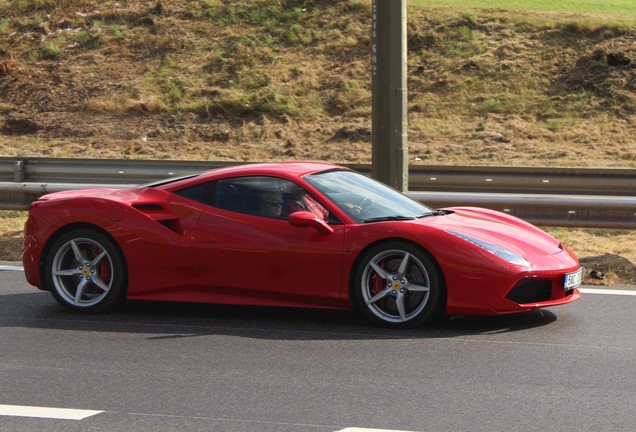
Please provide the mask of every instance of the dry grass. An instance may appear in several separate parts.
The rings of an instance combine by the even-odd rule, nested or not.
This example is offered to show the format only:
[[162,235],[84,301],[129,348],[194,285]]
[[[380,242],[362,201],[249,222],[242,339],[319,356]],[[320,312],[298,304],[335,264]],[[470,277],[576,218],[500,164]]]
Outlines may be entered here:
[[557,238],[558,238],[576,254],[586,268],[585,283],[597,285],[636,285],[636,230],[583,229],[558,228],[550,227],[544,229]]
[[26,219],[26,212],[14,211],[0,211],[0,261],[20,261],[21,257],[20,256],[24,223]]

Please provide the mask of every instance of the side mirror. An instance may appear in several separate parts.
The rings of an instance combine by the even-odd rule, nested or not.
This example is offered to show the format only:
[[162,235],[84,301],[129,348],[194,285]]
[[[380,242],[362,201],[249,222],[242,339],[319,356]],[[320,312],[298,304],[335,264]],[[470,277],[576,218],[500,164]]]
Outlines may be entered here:
[[289,224],[296,227],[311,227],[315,229],[322,234],[332,234],[334,231],[332,227],[312,213],[305,211],[298,211],[289,215],[288,220]]

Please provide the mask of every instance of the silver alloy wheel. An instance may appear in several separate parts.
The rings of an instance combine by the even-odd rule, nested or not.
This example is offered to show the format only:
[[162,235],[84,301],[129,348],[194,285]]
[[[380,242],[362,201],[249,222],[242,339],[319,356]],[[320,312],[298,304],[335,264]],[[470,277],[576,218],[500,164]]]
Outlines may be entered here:
[[51,272],[53,287],[64,302],[78,308],[88,308],[98,304],[106,298],[113,284],[115,273],[113,262],[105,248],[92,238],[72,238],[56,250],[52,261]]
[[364,268],[361,281],[361,289],[362,299],[366,303],[368,310],[384,322],[391,323],[403,323],[418,317],[426,307],[429,300],[431,285],[429,275],[425,265],[414,255],[406,251],[398,249],[383,250],[372,258]]

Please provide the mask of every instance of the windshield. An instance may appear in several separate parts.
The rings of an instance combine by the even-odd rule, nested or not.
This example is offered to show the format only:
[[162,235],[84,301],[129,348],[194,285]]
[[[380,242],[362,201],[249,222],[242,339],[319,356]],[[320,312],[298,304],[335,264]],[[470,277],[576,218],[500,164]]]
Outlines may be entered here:
[[306,176],[304,179],[359,223],[389,220],[400,220],[413,219],[434,214],[433,210],[418,202],[383,184],[354,171],[346,170],[330,170]]

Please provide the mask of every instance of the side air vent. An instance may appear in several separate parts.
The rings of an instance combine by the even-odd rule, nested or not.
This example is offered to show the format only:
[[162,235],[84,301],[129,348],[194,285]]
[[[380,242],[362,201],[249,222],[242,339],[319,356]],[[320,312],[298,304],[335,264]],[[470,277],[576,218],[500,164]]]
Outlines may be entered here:
[[132,207],[144,214],[149,218],[178,234],[182,234],[183,230],[177,216],[165,209],[160,204],[146,203],[142,203],[138,204],[134,204]]
[[133,207],[140,211],[145,212],[158,211],[162,211],[164,210],[162,206],[158,204],[148,203],[143,203],[141,204],[134,204]]

